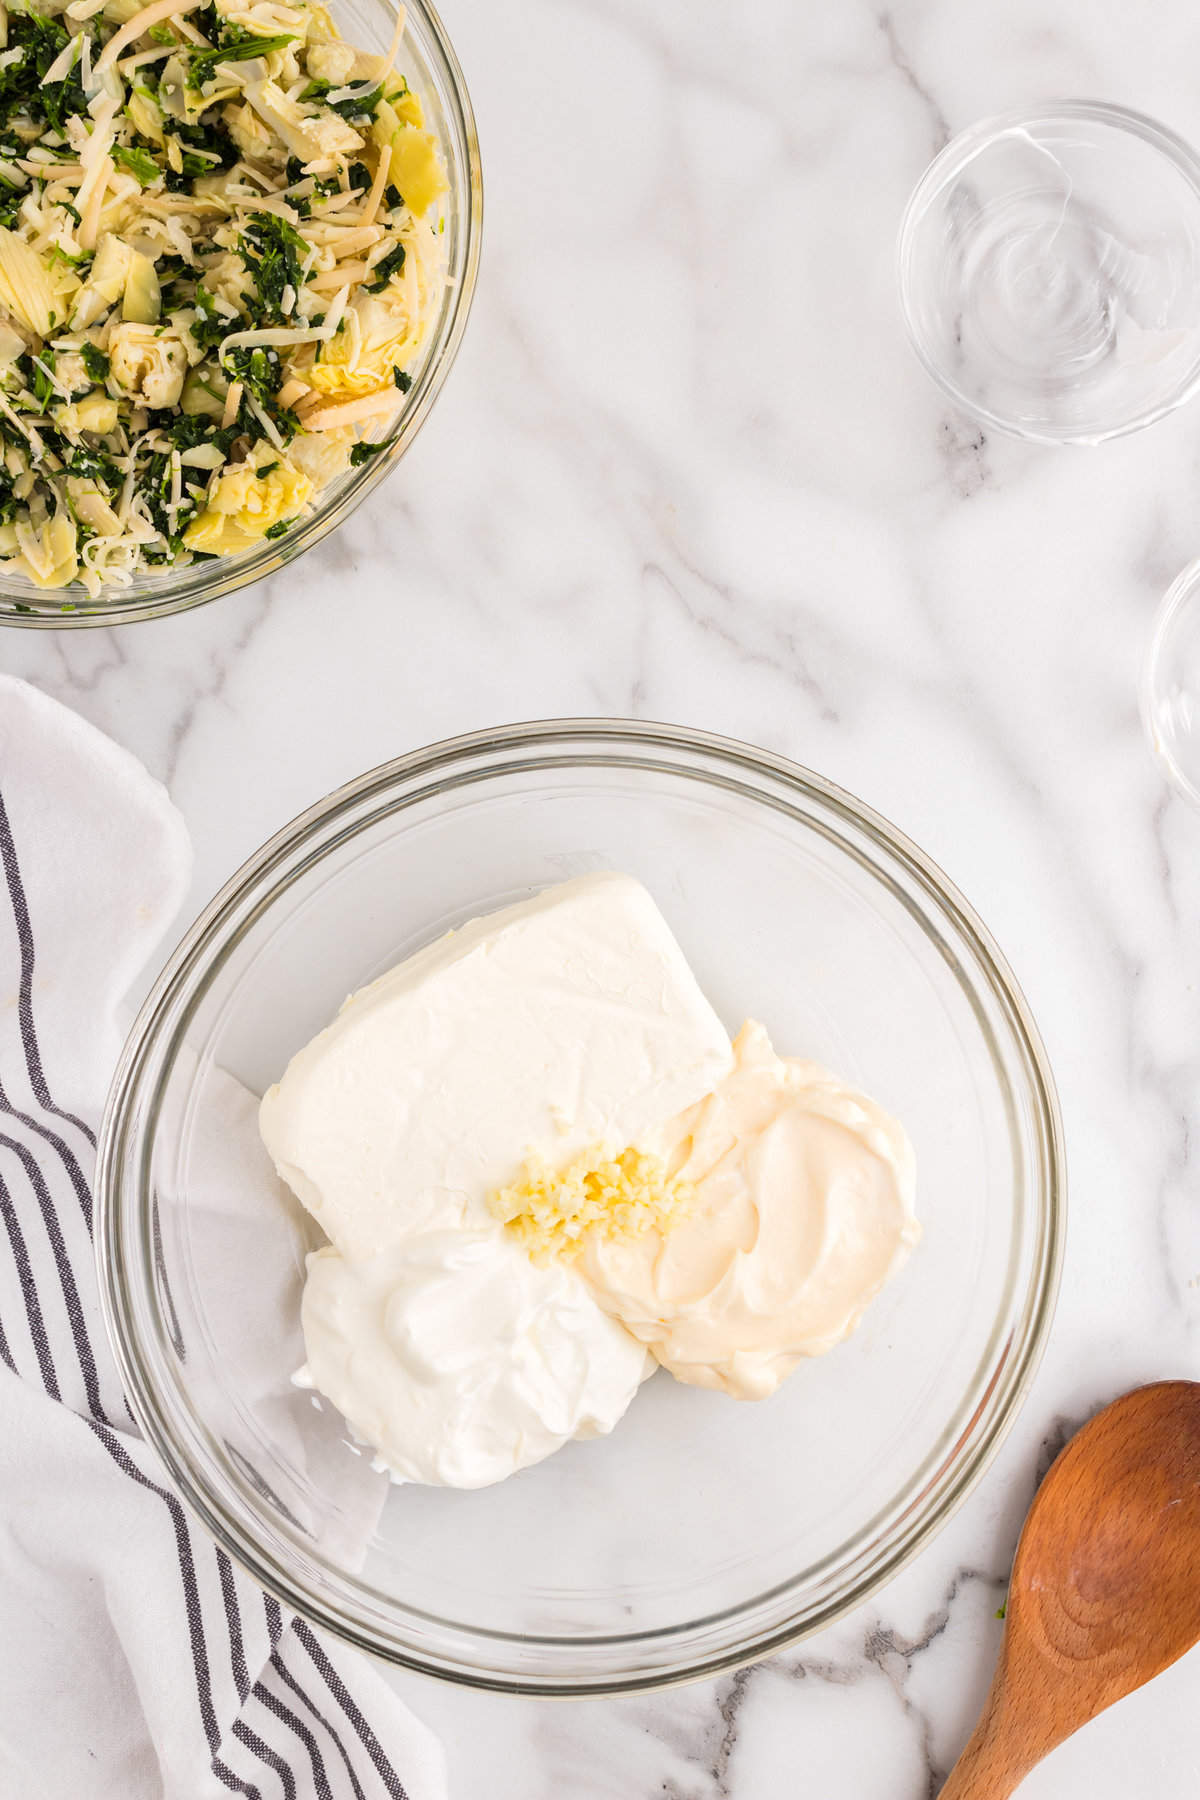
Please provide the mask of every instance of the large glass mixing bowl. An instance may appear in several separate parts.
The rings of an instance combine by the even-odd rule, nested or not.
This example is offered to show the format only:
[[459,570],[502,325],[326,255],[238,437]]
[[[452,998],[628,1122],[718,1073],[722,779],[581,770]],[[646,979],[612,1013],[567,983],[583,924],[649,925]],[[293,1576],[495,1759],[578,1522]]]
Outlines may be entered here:
[[[45,590],[0,566],[0,624],[48,629],[114,625],[178,613],[228,594],[288,566],[344,521],[398,464],[426,420],[455,359],[467,323],[478,270],[482,228],[482,180],[475,122],[461,67],[430,0],[407,0],[405,25],[397,65],[421,100],[426,122],[441,147],[447,180],[440,213],[446,252],[446,282],[437,311],[411,370],[413,385],[390,418],[367,435],[387,448],[338,478],[315,498],[312,512],[278,539],[262,542],[239,555],[196,561],[183,568],[139,571],[129,588],[108,587],[93,601],[79,583],[63,590]],[[393,36],[398,0],[331,0],[330,13],[346,41],[363,50],[386,51]]]
[[[1025,1393],[1050,1324],[1065,1226],[1062,1150],[1054,1090],[1037,1032],[1010,972],[979,921],[930,860],[878,815],[818,777],[766,752],[677,728],[571,720],[479,733],[400,758],[341,789],[280,832],[234,877],[188,933],[139,1016],[113,1083],[98,1159],[99,1248],[105,1311],[135,1414],[182,1495],[234,1558],[291,1607],[382,1658],[476,1686],[556,1695],[630,1690],[711,1673],[781,1647],[865,1598],[926,1543],[980,1477]],[[748,1405],[655,1376],[608,1439],[576,1444],[496,1487],[469,1493],[389,1484],[348,1441],[341,1418],[290,1383],[303,1355],[297,1316],[305,1250],[316,1240],[274,1175],[254,1127],[255,1099],[352,990],[447,929],[564,878],[603,867],[632,872],[650,888],[726,1025],[761,1018],[781,1050],[826,1062],[905,1120],[917,1149],[923,1242],[847,1344],[799,1369],[772,1400]]]

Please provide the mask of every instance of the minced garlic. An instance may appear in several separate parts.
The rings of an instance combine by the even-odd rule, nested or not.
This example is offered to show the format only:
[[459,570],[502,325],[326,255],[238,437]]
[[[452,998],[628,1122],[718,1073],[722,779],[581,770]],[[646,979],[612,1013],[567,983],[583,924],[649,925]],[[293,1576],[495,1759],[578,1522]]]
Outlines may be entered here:
[[544,1264],[555,1258],[574,1259],[590,1238],[606,1242],[637,1239],[652,1229],[665,1233],[686,1213],[693,1199],[693,1187],[670,1173],[661,1159],[631,1147],[615,1154],[598,1145],[561,1169],[550,1169],[540,1157],[529,1158],[516,1182],[495,1192],[488,1202],[491,1211],[520,1241],[535,1263]]

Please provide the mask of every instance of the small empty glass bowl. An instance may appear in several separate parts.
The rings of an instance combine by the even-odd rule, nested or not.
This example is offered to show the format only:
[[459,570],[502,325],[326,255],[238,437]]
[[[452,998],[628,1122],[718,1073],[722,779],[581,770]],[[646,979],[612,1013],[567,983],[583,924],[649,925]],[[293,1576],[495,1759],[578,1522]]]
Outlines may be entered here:
[[930,375],[958,405],[991,427],[1039,442],[1093,444],[1147,425],[1189,399],[1200,384],[1200,159],[1182,139],[1147,117],[1103,103],[1064,101],[979,122],[951,142],[927,169],[907,208],[898,244],[901,303],[913,346]]
[[[228,1551],[290,1606],[378,1656],[473,1686],[559,1695],[633,1690],[710,1673],[775,1650],[864,1599],[928,1541],[975,1483],[1011,1422],[1036,1365],[1053,1310],[1063,1230],[1063,1165],[1055,1098],[1040,1041],[1013,978],[970,908],[922,853],[862,804],[781,758],[681,729],[576,720],[485,732],[403,757],[337,792],[282,831],[235,876],[185,938],[136,1023],[111,1092],[98,1159],[99,1251],[105,1310],[132,1406],[181,1493]],[[389,1485],[352,1442],[337,1412],[290,1382],[304,1355],[297,1318],[306,1251],[317,1237],[276,1177],[256,1132],[257,1097],[353,989],[449,929],[551,883],[606,867],[645,881],[727,1026],[760,1017],[782,1050],[822,1060],[900,1116],[916,1144],[923,1241],[847,1343],[798,1370],[768,1402],[744,1404],[655,1375],[608,1438],[574,1444],[497,1486],[475,1492]]]
[[1176,789],[1200,808],[1200,561],[1195,561],[1183,571],[1167,593],[1154,628],[1142,677],[1141,710],[1147,735]]

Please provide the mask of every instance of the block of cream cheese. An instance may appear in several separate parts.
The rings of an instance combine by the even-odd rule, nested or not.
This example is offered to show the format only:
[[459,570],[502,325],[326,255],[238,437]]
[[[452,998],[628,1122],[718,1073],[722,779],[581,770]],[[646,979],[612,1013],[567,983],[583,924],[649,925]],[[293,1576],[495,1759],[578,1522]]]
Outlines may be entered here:
[[330,1025],[297,1054],[261,1104],[262,1137],[280,1173],[344,1257],[362,1260],[394,1247],[411,1232],[488,1226],[487,1196],[513,1176],[531,1151],[565,1160],[596,1143],[623,1149],[708,1094],[732,1067],[731,1044],[649,893],[628,875],[602,873],[564,882],[526,901],[472,922],[425,948],[350,998]]

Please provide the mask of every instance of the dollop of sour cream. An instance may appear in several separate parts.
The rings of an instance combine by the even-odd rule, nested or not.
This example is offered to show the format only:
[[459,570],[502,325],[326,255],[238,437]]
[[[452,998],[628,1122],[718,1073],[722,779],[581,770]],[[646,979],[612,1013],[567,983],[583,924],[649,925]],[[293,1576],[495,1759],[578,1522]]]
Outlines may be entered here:
[[541,1269],[494,1225],[484,1229],[421,1233],[370,1260],[348,1261],[329,1248],[310,1257],[301,1311],[308,1361],[300,1380],[328,1396],[394,1479],[464,1488],[486,1487],[546,1457],[572,1439],[607,1434],[624,1414],[641,1380],[654,1371],[654,1361],[620,1324],[603,1312],[578,1277],[561,1268]]

